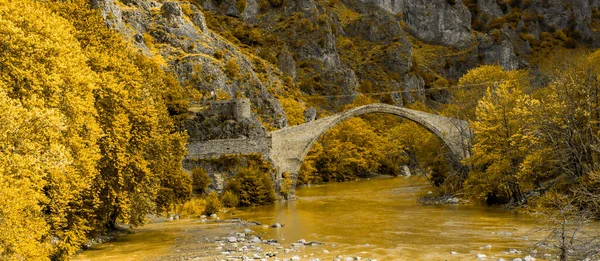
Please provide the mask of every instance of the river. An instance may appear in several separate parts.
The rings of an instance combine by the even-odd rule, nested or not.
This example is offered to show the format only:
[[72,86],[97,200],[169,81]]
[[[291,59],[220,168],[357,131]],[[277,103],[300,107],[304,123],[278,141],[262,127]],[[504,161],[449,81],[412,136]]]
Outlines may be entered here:
[[[416,199],[433,189],[421,178],[417,177],[380,178],[341,183],[334,183],[297,189],[297,201],[281,202],[275,205],[240,209],[220,215],[224,218],[234,217],[269,224],[280,223],[285,226],[278,228],[267,228],[260,226],[251,228],[266,238],[277,239],[283,246],[301,240],[325,242],[323,246],[309,247],[302,255],[318,257],[353,256],[382,260],[475,260],[476,254],[485,254],[491,260],[501,257],[511,260],[516,257],[525,257],[525,253],[518,255],[506,253],[510,248],[524,250],[534,243],[533,231],[539,225],[533,217],[518,212],[477,205],[457,205],[421,206]],[[94,256],[111,256],[118,259],[118,255],[107,254],[124,250],[131,251],[132,246],[143,246],[144,242],[156,245],[156,230],[146,228],[119,241],[95,247],[93,251],[85,251],[75,259],[82,260],[94,260]],[[148,226],[164,226],[165,231],[170,231],[168,238],[177,237],[177,232],[197,226],[197,222],[185,222],[177,225],[167,224],[152,224]],[[144,254],[125,252],[129,260],[144,260]],[[155,256],[161,251],[171,251],[165,246],[158,252],[152,251]],[[168,226],[176,226],[179,230],[169,230]],[[138,258],[130,258],[134,253]]]

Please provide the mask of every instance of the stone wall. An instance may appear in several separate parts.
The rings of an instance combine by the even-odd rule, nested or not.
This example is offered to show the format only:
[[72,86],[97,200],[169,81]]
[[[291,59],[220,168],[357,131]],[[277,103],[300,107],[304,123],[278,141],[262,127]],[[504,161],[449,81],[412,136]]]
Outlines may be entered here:
[[222,155],[231,154],[248,154],[257,153],[262,154],[264,158],[268,158],[270,153],[271,145],[271,137],[263,137],[265,138],[245,139],[227,139],[203,141],[192,141],[187,145],[188,157],[187,155],[186,160],[213,158],[217,158]]

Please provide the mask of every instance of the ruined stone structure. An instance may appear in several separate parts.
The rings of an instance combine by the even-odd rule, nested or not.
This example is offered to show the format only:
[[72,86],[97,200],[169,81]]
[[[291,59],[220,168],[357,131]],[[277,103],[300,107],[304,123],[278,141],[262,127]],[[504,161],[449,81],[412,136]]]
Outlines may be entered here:
[[429,130],[443,141],[456,160],[460,160],[469,156],[468,146],[472,135],[467,122],[460,120],[386,104],[377,103],[362,106],[347,111],[303,124],[289,127],[268,133],[266,137],[258,139],[238,139],[216,140],[197,142],[189,142],[188,147],[188,154],[187,159],[195,159],[216,157],[226,154],[239,154],[260,153],[267,159],[271,160],[279,173],[288,172],[295,176],[300,169],[303,160],[314,143],[327,131],[343,121],[349,118],[369,113],[384,113],[396,115],[415,122]]
[[239,121],[243,119],[251,119],[251,103],[249,99],[245,98],[236,98],[231,100],[215,101],[210,101],[210,109],[218,114],[229,115],[233,115],[236,120]]

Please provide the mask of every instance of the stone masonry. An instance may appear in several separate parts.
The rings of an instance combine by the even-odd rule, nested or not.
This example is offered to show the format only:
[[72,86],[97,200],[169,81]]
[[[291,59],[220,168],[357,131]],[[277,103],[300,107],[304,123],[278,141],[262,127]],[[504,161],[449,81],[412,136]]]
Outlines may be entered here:
[[472,135],[467,122],[456,119],[386,104],[379,103],[361,106],[347,111],[303,124],[289,127],[268,133],[266,137],[255,139],[230,139],[190,142],[187,147],[188,153],[187,160],[207,158],[215,158],[225,154],[239,154],[260,153],[265,158],[271,160],[278,173],[290,172],[294,177],[299,171],[304,158],[319,137],[338,124],[349,118],[369,113],[384,113],[396,115],[415,122],[424,127],[440,138],[451,152],[455,160],[459,161],[470,156],[468,150]]

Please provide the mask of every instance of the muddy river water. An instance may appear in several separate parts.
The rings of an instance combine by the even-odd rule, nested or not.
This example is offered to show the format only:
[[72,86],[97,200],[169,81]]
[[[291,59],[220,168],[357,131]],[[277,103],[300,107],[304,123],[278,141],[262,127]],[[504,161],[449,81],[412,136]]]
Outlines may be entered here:
[[[417,199],[432,189],[421,177],[399,178],[381,178],[341,183],[334,183],[298,189],[296,193],[298,200],[274,205],[240,209],[221,215],[223,219],[234,217],[270,225],[276,223],[284,224],[282,228],[266,228],[258,225],[252,229],[266,238],[276,239],[283,245],[290,244],[302,239],[322,242],[326,245],[311,248],[300,255],[307,255],[306,261],[311,257],[321,257],[325,261],[336,255],[353,256],[382,260],[477,260],[476,254],[485,254],[490,261],[502,257],[508,260],[526,255],[526,249],[540,237],[533,232],[539,225],[533,217],[514,211],[475,205],[458,205],[424,206],[418,203]],[[94,257],[111,256],[113,260],[147,260],[149,256],[169,252],[169,239],[178,237],[177,232],[197,226],[199,222],[185,222],[176,224],[151,224],[132,234],[111,243],[96,246],[90,251],[85,251],[75,259],[95,261]],[[523,254],[505,253],[510,249],[524,250]],[[207,257],[202,259],[213,260]],[[141,250],[136,252],[131,249]]]

